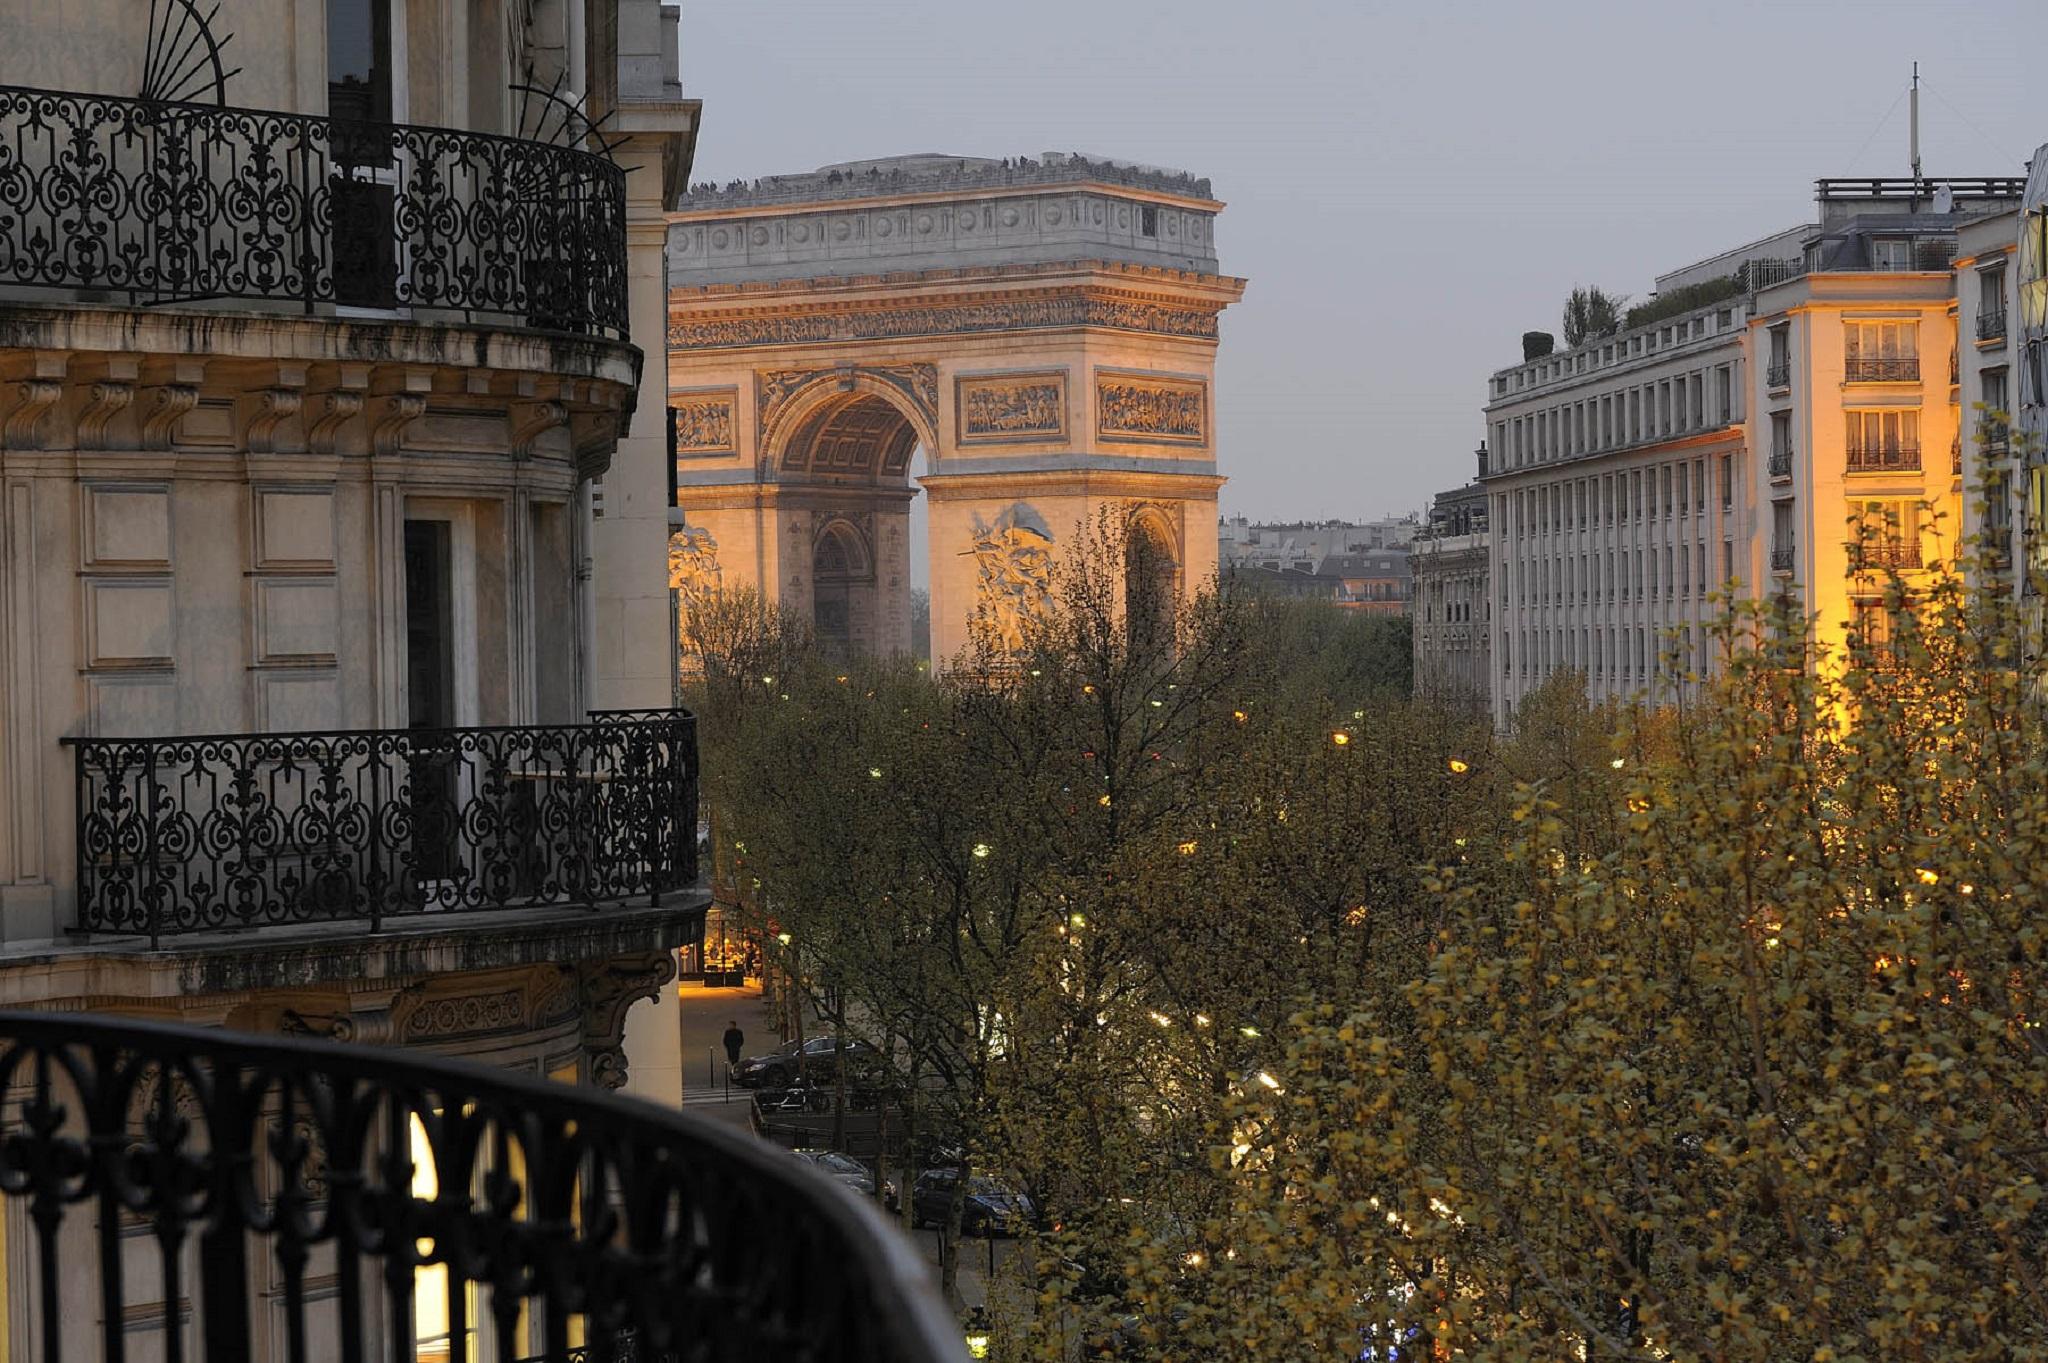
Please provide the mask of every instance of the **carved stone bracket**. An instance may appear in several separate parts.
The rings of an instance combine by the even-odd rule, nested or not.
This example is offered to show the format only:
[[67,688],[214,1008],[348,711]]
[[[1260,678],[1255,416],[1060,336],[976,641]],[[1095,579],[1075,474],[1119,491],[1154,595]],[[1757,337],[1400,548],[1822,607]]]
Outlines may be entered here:
[[373,422],[371,435],[373,452],[380,457],[395,454],[400,446],[406,428],[425,414],[427,398],[423,393],[403,393],[388,396],[383,399],[381,409]]
[[167,450],[171,448],[178,423],[197,406],[200,390],[196,384],[168,384],[149,389],[148,410],[143,414],[140,425],[140,446],[146,450]]
[[537,442],[549,431],[565,425],[568,421],[568,409],[563,403],[552,401],[513,404],[510,440],[511,456],[517,462],[531,458]]
[[570,421],[572,451],[579,482],[600,478],[609,467],[611,458],[618,444],[618,415],[614,411],[593,411],[572,413]]
[[361,1008],[351,1007],[347,1013],[311,1013],[288,1009],[281,1015],[281,1030],[287,1034],[312,1036],[338,1041],[362,1044],[390,1044],[400,1040],[402,1025],[424,988],[423,984],[414,984],[400,989],[373,1006]]
[[103,450],[109,447],[111,423],[133,402],[135,391],[132,382],[102,381],[91,384],[88,390],[88,401],[78,415],[76,435],[77,447],[82,450]]
[[583,1007],[583,1048],[589,1058],[592,1081],[603,1088],[621,1088],[627,1079],[627,1063],[623,1045],[623,1033],[626,1011],[637,1001],[654,998],[675,977],[674,953],[664,951],[634,955],[578,967]]
[[247,448],[252,453],[281,453],[279,445],[280,430],[286,422],[299,414],[303,404],[303,394],[295,388],[276,387],[260,390],[254,396],[254,402],[247,429]]
[[64,385],[55,379],[34,379],[17,384],[17,402],[6,418],[4,433],[5,442],[10,448],[33,449],[42,447],[40,428],[44,417],[61,399]]
[[318,413],[307,430],[308,447],[314,454],[331,455],[335,453],[341,430],[350,421],[361,415],[365,405],[365,394],[359,391],[340,390],[323,395],[318,401]]

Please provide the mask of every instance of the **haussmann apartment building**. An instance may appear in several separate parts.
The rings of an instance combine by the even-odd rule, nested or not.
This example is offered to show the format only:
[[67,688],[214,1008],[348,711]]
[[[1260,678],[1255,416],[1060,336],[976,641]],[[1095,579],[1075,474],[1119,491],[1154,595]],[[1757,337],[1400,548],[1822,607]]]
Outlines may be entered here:
[[1716,591],[1751,598],[1790,592],[1812,621],[1819,650],[1840,649],[1853,627],[1880,641],[1887,626],[1882,601],[1892,572],[1911,577],[1961,545],[1965,432],[1961,354],[1990,348],[1976,333],[1959,342],[1958,293],[1976,300],[1987,285],[1958,267],[1959,237],[1997,216],[2012,239],[2025,185],[2019,178],[1819,180],[1816,219],[1657,278],[1655,319],[1496,371],[1489,381],[1482,480],[1490,502],[1494,612],[1490,661],[1493,716],[1505,724],[1528,693],[1564,668],[1582,674],[1591,697],[1675,698],[1711,666]]

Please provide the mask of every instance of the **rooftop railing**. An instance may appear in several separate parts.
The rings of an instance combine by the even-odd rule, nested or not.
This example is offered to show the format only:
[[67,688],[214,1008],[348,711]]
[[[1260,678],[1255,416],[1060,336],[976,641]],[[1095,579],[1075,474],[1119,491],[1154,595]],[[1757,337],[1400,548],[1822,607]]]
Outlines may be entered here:
[[697,879],[697,755],[694,717],[683,711],[593,713],[587,724],[73,740],[77,793],[77,926],[79,931],[150,936],[294,923],[353,921],[373,931],[398,915],[553,905],[590,907],[688,889]]
[[348,121],[290,113],[0,86],[0,286],[119,296],[139,305],[221,299],[422,312],[467,320],[475,314],[542,329],[625,338],[627,331],[623,171],[608,159],[580,148],[452,129]]
[[7,1094],[8,1137],[0,1145],[0,1198],[21,1203],[10,1213],[10,1318],[39,1359],[205,1358],[209,1363],[436,1358],[595,1363],[692,1359],[801,1359],[813,1363],[935,1363],[960,1357],[961,1343],[912,1245],[841,1188],[746,1134],[627,1098],[406,1051],[176,1027],[85,1015],[0,1013],[0,1090]]

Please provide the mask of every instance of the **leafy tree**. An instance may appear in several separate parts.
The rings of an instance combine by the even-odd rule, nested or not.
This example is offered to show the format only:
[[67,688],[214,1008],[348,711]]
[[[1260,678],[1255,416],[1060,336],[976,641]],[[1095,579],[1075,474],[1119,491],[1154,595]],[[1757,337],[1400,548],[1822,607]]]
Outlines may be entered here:
[[1562,331],[1567,348],[1576,347],[1586,341],[1614,335],[1620,330],[1627,297],[1606,294],[1599,286],[1573,286],[1564,306],[1562,320]]
[[[2048,749],[2012,658],[2018,632],[2011,608],[1938,573],[1888,642],[1809,669],[1802,632],[1748,610],[1724,625],[1728,675],[1682,722],[1626,714],[1608,768],[1619,781],[1518,785],[1498,867],[1441,866],[1424,896],[1442,906],[1443,924],[1419,970],[1395,960],[1370,988],[1312,999],[1296,1015],[1271,1088],[1248,1089],[1232,1115],[1233,1206],[1218,1234],[1238,1251],[1213,1265],[1199,1290],[1155,1262],[1162,1356],[1325,1357],[1364,1346],[1489,1358],[2039,1358],[2048,1352],[2048,1209],[2043,1203],[2048,1074],[2035,839],[2048,824]],[[1585,836],[1604,804],[1612,835]]]

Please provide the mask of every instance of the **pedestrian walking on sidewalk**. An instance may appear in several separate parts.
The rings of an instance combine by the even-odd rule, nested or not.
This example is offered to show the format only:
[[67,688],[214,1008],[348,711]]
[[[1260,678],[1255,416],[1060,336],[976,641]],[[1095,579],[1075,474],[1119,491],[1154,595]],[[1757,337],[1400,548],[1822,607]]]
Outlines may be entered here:
[[728,1059],[729,1067],[736,1066],[739,1061],[745,1038],[744,1034],[736,1020],[732,1020],[723,1034],[722,1040]]

